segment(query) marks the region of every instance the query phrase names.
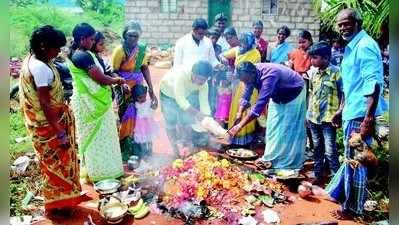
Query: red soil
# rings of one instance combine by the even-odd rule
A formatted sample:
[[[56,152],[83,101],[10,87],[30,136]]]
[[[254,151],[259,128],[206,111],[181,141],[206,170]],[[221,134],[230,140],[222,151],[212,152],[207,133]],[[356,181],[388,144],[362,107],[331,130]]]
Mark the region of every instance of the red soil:
[[[294,193],[289,193],[297,198],[293,204],[285,205],[279,205],[273,208],[279,214],[282,225],[291,225],[303,223],[315,223],[323,221],[336,221],[330,214],[331,211],[339,209],[339,205],[322,199],[304,200]],[[105,225],[106,223],[99,215],[96,204],[99,196],[93,189],[91,186],[83,185],[83,189],[88,191],[88,194],[93,200],[83,203],[79,205],[71,218],[60,220],[44,220],[34,224],[36,225],[82,225],[90,213],[96,225]],[[183,224],[183,222],[177,219],[172,218],[165,215],[150,214],[143,219],[134,221],[131,216],[126,216],[120,225],[129,225],[133,224],[138,225],[151,225],[155,224],[162,225],[166,225],[170,224],[177,225]],[[161,129],[160,136],[154,143],[154,153],[166,156],[167,157],[172,154],[171,148],[164,129]],[[167,70],[150,67],[152,79],[156,94],[159,95],[159,82],[160,80]],[[161,127],[164,127],[164,124],[159,107],[156,112],[156,120],[159,121]],[[204,221],[198,224],[214,224],[212,225],[227,224],[222,221]],[[350,225],[359,224],[352,221],[339,221],[339,225]]]

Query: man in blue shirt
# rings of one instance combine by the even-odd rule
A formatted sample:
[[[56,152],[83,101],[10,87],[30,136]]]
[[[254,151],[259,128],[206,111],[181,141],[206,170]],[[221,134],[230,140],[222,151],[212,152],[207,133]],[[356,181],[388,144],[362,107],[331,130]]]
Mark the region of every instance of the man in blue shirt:
[[[369,145],[374,131],[375,117],[384,113],[387,109],[387,105],[382,95],[383,91],[383,69],[382,60],[378,44],[362,29],[362,20],[359,14],[352,9],[343,9],[337,16],[337,23],[340,34],[344,40],[348,42],[346,47],[341,65],[341,71],[343,84],[344,98],[339,111],[331,123],[338,127],[342,117],[344,134],[345,158],[346,159],[330,183],[326,188],[331,197],[341,203],[342,210],[333,213],[339,219],[361,216],[367,196],[366,186],[367,182],[367,167],[360,165],[352,167],[347,160],[354,159],[354,150],[348,146],[348,141],[353,132],[360,133],[363,141]]]

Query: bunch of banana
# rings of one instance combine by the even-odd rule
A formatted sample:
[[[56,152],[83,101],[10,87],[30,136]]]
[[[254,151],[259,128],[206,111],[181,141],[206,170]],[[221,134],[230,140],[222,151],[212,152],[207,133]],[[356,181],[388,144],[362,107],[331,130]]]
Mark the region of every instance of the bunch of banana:
[[[139,177],[132,175],[131,176],[124,178],[123,177],[121,184],[122,182],[122,186],[129,186],[133,184],[137,184],[139,181]]]
[[[148,207],[146,203],[144,203],[143,199],[140,199],[135,206],[131,207],[128,209],[129,213],[133,215],[135,219],[139,219],[143,218],[150,212],[150,208]]]

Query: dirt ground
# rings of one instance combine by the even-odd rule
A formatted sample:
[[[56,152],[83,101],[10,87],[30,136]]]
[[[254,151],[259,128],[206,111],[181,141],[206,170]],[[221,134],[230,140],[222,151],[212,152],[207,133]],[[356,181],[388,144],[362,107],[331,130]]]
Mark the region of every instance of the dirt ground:
[[[294,193],[289,193],[297,198],[294,203],[287,205],[279,205],[273,208],[279,214],[282,225],[291,225],[303,223],[316,223],[324,221],[336,221],[330,214],[331,211],[339,209],[339,205],[322,199],[304,200],[298,197],[298,195]],[[89,214],[91,215],[96,225],[106,225],[105,221],[98,215],[97,206],[98,195],[91,186],[84,185],[83,189],[89,192],[88,194],[93,200],[87,202],[81,203],[74,213],[72,217],[65,220],[46,220],[35,223],[35,225],[82,225]],[[152,224],[167,225],[171,224],[178,225],[183,224],[182,221],[166,216],[152,213],[143,219],[133,221],[132,216],[126,216],[120,225],[129,225],[133,224],[138,225],[154,225]],[[164,129],[161,129],[160,136],[154,143],[154,153],[162,156],[160,157],[167,157],[172,154],[171,148]],[[151,67],[150,69],[155,90],[158,95],[159,92],[159,82],[163,75],[168,70]],[[156,120],[159,121],[161,127],[164,127],[160,109],[159,107],[156,112]],[[226,224],[219,221],[203,221],[198,224],[214,224]],[[353,225],[358,223],[351,221],[339,221],[339,225]]]

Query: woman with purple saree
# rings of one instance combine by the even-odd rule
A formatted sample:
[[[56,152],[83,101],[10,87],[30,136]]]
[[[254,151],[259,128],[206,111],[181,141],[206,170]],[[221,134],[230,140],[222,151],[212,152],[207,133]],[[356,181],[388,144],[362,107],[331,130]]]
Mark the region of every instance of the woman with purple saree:
[[[122,35],[123,39],[122,44],[114,49],[111,61],[114,72],[115,72],[125,79],[130,89],[131,89],[137,84],[142,84],[145,79],[148,86],[149,95],[151,99],[152,108],[156,108],[158,104],[157,98],[154,93],[149,70],[148,68],[149,60],[149,56],[146,49],[146,44],[138,41],[142,31],[139,23],[135,21],[129,21],[125,27]],[[123,161],[125,161],[132,155],[137,155],[140,150],[139,145],[135,144],[133,137],[136,115],[133,99],[130,93],[121,87],[115,88],[116,96],[119,108],[119,113],[120,125],[119,134]]]

